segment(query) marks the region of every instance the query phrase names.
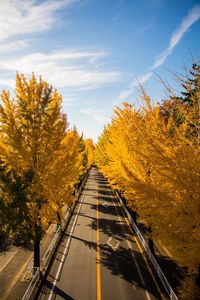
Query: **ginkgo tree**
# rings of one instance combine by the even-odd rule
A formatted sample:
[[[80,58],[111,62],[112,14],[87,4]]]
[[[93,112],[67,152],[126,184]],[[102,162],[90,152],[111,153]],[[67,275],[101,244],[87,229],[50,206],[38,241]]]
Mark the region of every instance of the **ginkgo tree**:
[[[94,156],[95,146],[93,142],[93,140],[88,138],[89,139],[85,139],[85,147],[87,158],[87,169],[88,169],[93,165],[94,161]]]
[[[14,222],[28,239],[33,241],[34,247],[34,267],[40,267],[40,242],[44,232],[52,220],[58,223],[62,220],[62,209],[65,204],[73,202],[72,193],[75,185],[79,179],[80,175],[84,172],[82,162],[83,158],[83,154],[79,147],[80,141],[80,137],[75,129],[69,129],[66,116],[61,109],[62,96],[55,89],[40,77],[38,81],[33,73],[31,79],[27,80],[23,74],[16,74],[16,82],[15,97],[12,99],[9,92],[3,91],[1,94],[2,105],[0,107],[0,133],[1,137],[0,148],[1,182],[0,186],[1,190],[1,201],[5,209],[12,211],[10,204],[14,202],[12,215],[21,222]],[[13,222],[7,219],[7,227],[11,230],[15,230],[18,228],[13,226]],[[19,198],[20,193],[24,196]]]
[[[128,205],[137,212],[141,219],[147,224],[152,238],[160,239],[166,244],[176,261],[183,267],[187,267],[188,272],[182,285],[182,299],[197,299],[199,291],[195,282],[198,275],[199,265],[200,219],[199,184],[200,176],[199,167],[200,163],[199,134],[199,117],[200,81],[196,78],[194,87],[191,93],[191,79],[184,87],[188,87],[187,102],[176,99],[172,108],[171,104],[175,98],[168,100],[167,106],[154,105],[143,90],[142,96],[143,104],[138,110],[132,104],[126,103],[120,108],[116,108],[111,122],[105,129],[96,146],[96,163],[107,178],[112,186],[120,190],[128,201]],[[166,113],[167,107],[174,109]]]

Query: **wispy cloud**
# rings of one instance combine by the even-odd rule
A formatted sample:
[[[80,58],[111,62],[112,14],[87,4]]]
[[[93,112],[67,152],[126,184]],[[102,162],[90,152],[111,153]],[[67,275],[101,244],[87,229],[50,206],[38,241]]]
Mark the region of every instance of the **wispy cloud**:
[[[63,92],[62,94],[62,99],[63,97],[62,102],[62,108],[69,107],[79,106],[78,105],[78,101],[77,99],[69,98],[69,96],[64,94]]]
[[[45,31],[49,29],[57,22],[57,18],[55,14],[56,11],[60,10],[64,7],[70,7],[75,3],[80,1],[78,0],[56,0],[58,1],[51,0],[47,1],[43,1],[39,3],[33,0],[0,0],[0,42],[11,37],[27,34],[38,32]]]
[[[21,57],[20,56],[0,61],[0,68],[8,70],[20,71],[28,73],[32,67],[38,72],[46,71],[48,68],[48,66],[51,67],[55,64],[66,62],[81,62],[79,61],[84,60],[88,63],[95,61],[108,55],[109,53],[104,51],[78,50],[64,50],[66,49],[58,51],[54,51],[50,53],[41,53],[41,52],[29,54]]]
[[[5,54],[7,55],[9,53],[20,51],[29,47],[30,47],[30,41],[22,40],[18,40],[13,42],[8,42],[1,45],[0,43],[0,55]]]
[[[101,122],[103,123],[108,122],[111,114],[111,111],[109,110],[96,110],[88,108],[89,109],[83,109],[80,111],[84,114],[91,116],[95,122]]]
[[[173,52],[174,48],[176,47],[183,37],[184,35],[196,21],[198,21],[200,17],[200,5],[196,5],[190,10],[186,16],[182,21],[179,26],[173,33],[171,37],[167,48],[161,53],[157,56],[156,56],[153,64],[146,73],[140,76],[136,79],[134,79],[127,89],[121,92],[118,97],[114,100],[114,103],[118,103],[122,101],[126,97],[130,96],[134,91],[135,87],[139,84],[143,84],[149,80],[153,74],[153,71],[159,67],[164,64],[169,55]]]
[[[132,82],[127,89],[123,90],[113,102],[115,105],[120,104],[123,99],[124,102],[126,98],[132,95],[135,89],[138,85],[142,85],[147,81],[148,81],[153,74],[153,72],[149,71],[140,76],[135,78]]]
[[[157,68],[163,64],[166,60],[167,58],[172,52],[175,47],[180,41],[183,37],[184,35],[189,29],[200,17],[200,5],[196,5],[198,6],[195,6],[189,11],[187,15],[183,20],[178,28],[174,32],[171,37],[168,47],[160,54],[155,58],[155,61],[153,65],[150,69],[153,70]]]
[[[56,88],[61,88],[65,87],[70,88],[75,88],[83,90],[91,89],[120,80],[121,74],[116,71],[105,70],[100,67],[97,68],[95,62],[103,58],[107,57],[109,53],[105,51],[79,50],[62,50],[60,51],[56,51],[49,53],[35,53],[27,55],[21,57],[19,56],[12,58],[8,58],[0,61],[0,69],[2,74],[10,74],[10,77],[14,77],[16,71],[29,75],[31,72],[35,72],[36,75],[40,75],[53,84]],[[0,80],[0,84],[4,83],[5,80],[1,75]],[[8,83],[13,83],[12,81],[8,81]]]
[[[31,48],[32,44],[36,45],[37,37],[31,40],[30,35],[34,33],[40,34],[45,31],[50,30],[56,25],[60,23],[57,12],[64,8],[70,8],[76,3],[82,2],[82,0],[46,0],[42,1],[30,0],[0,0],[0,82],[1,88],[9,86],[14,87],[14,80],[16,71],[21,72],[28,76],[31,72],[35,72],[36,75],[40,75],[58,88],[68,88],[80,90],[91,89],[120,80],[120,73],[116,71],[108,70],[95,63],[107,58],[111,54],[107,51],[103,51],[88,49],[81,50],[73,49],[65,49],[58,51],[49,51],[48,53],[40,52],[34,52]]]
[[[113,104],[117,105],[118,104],[123,100],[125,101],[127,97],[131,96],[134,91],[135,88],[130,86],[128,86],[130,87],[126,89],[120,92],[120,93],[117,97],[113,102]]]
[[[147,25],[142,27],[137,30],[136,30],[135,34],[139,34],[144,32],[152,28],[154,25],[153,23],[151,23],[147,24]]]

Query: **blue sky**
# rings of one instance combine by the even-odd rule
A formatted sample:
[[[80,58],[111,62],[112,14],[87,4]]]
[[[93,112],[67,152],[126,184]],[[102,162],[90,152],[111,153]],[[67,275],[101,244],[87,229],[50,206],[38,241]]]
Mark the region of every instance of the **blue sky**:
[[[200,41],[200,1],[184,0],[84,0],[47,0],[43,1],[23,0],[0,0],[0,91],[4,88],[11,90],[14,88],[16,71],[23,72],[26,76],[30,76],[31,72],[40,75],[57,89],[63,95],[63,109],[67,114],[71,126],[76,125],[80,133],[84,132],[84,137],[91,137],[96,141],[106,123],[110,121],[114,107],[126,101],[139,105],[138,81],[143,85],[151,97],[156,101],[166,96],[156,74],[167,80],[174,86],[175,82],[169,70],[184,73],[183,66],[192,66],[192,56],[199,59]]]

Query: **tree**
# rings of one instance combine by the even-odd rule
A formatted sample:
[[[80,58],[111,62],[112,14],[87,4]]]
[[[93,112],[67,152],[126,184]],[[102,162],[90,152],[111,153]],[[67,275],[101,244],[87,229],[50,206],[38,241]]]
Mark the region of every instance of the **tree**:
[[[1,206],[0,215],[0,227],[8,234],[10,229],[12,229],[11,233],[16,239],[18,235],[25,240],[28,239],[27,233],[25,231],[24,221],[25,222],[24,216],[27,214],[26,199],[27,178],[25,173],[24,179],[21,177],[13,170],[1,159],[0,162],[0,208]],[[7,223],[9,219],[9,224]]]
[[[92,139],[85,139],[85,144],[87,159],[87,169],[89,169],[92,165],[94,162],[94,153],[95,147]]]
[[[68,127],[66,116],[61,110],[61,103],[62,99],[56,90],[41,78],[37,81],[33,73],[29,82],[23,74],[17,74],[16,81],[15,98],[11,99],[9,92],[3,91],[1,95],[2,103],[0,107],[0,132],[1,136],[0,151],[0,157],[4,164],[12,174],[12,178],[6,185],[4,179],[4,185],[7,194],[16,204],[16,215],[21,220],[18,225],[23,227],[27,237],[33,241],[34,247],[34,267],[40,267],[40,241],[45,230],[51,221],[58,217],[62,206],[66,204],[76,182],[82,169],[82,153],[77,150],[80,140],[79,136],[75,130],[69,130]],[[16,177],[22,188],[24,198],[18,197],[13,198],[13,194],[10,190],[11,182],[17,183]],[[13,228],[11,221],[7,219],[8,225]],[[22,205],[20,205],[21,198],[23,201]]]
[[[200,210],[199,201],[199,180],[200,174],[199,170],[200,160],[198,138],[198,121],[195,101],[191,100],[189,106],[179,100],[175,108],[177,114],[172,113],[174,109],[163,115],[163,107],[156,105],[152,105],[150,98],[143,92],[143,99],[146,103],[136,110],[132,104],[124,103],[123,108],[116,108],[111,123],[105,129],[96,146],[96,162],[113,187],[119,189],[128,201],[128,205],[137,212],[150,229],[152,237],[160,238],[168,247],[180,266],[187,267],[188,273],[182,287],[182,299],[196,299],[199,292],[195,285],[195,278],[198,274],[200,231],[199,214]],[[192,98],[199,99],[199,89],[195,88]],[[177,116],[181,116],[181,122],[177,122]]]
[[[186,79],[180,77],[178,78],[181,83],[183,90],[181,91],[182,97],[178,97],[184,104],[193,106],[198,104],[199,107],[199,103],[200,83],[200,65],[197,63],[193,63],[192,66],[192,68],[188,70],[188,74],[186,75]]]

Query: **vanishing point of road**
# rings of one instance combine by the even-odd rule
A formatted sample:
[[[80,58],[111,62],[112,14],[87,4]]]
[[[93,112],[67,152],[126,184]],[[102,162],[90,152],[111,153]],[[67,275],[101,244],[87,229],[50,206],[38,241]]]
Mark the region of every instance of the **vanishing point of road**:
[[[93,167],[90,172],[89,176],[83,191],[72,217],[65,231],[53,261],[37,298],[41,300],[56,300],[60,299],[77,300],[129,300],[133,299],[138,300],[149,300],[162,299],[153,275],[143,254],[140,246],[130,229],[118,200],[97,168]]]

